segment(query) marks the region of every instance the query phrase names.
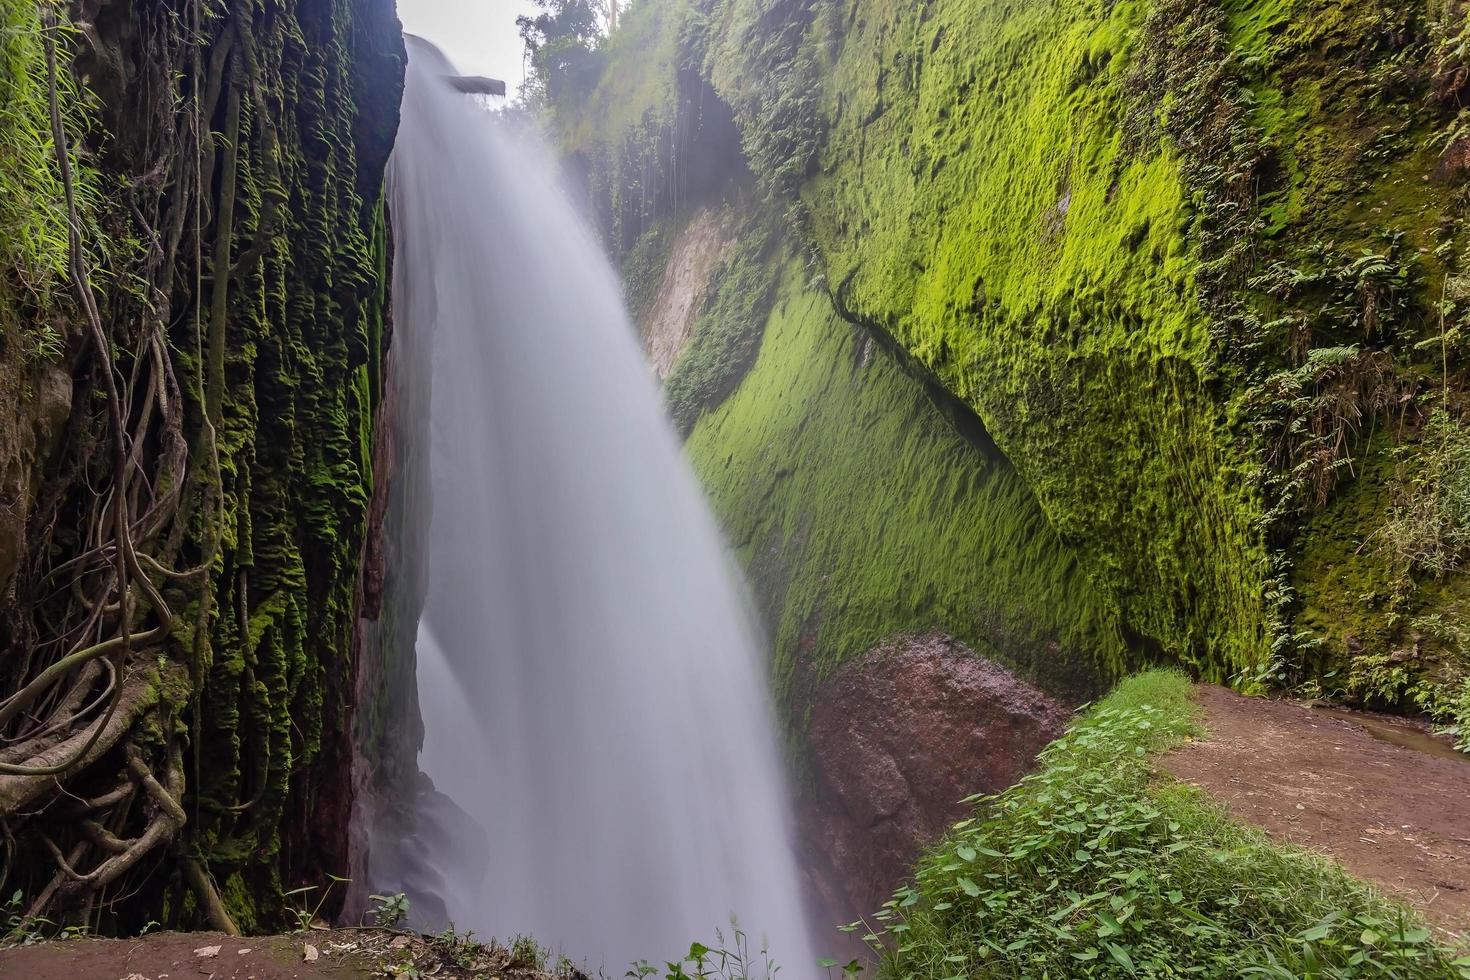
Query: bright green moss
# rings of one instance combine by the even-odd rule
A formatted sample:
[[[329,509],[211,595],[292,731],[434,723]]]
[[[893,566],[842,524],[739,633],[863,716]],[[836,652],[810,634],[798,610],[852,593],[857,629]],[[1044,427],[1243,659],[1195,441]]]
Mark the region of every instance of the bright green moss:
[[[757,595],[775,637],[777,686],[799,714],[810,687],[843,662],[895,633],[939,627],[1055,688],[1086,695],[1121,667],[1125,652],[1116,625],[1062,542],[1048,525],[1034,497],[963,407],[907,373],[869,333],[837,318],[827,297],[804,286],[799,264],[787,262],[756,364],[734,395],[700,422],[687,448],[738,553],[752,573]]]
[[[1322,618],[1342,606],[1321,570],[1351,565],[1366,577],[1357,592],[1389,594],[1401,584],[1338,550],[1340,535],[1309,542],[1339,494],[1379,494],[1350,486],[1404,435],[1404,398],[1462,371],[1464,215],[1463,178],[1440,174],[1440,154],[1464,125],[1430,83],[1459,46],[1464,16],[1443,3],[1372,0],[1075,0],[907,3],[894,0],[643,0],[636,27],[610,41],[599,109],[575,121],[576,151],[639,164],[643,199],[667,193],[669,171],[647,142],[632,154],[628,116],[603,124],[620,96],[644,118],[681,119],[688,105],[657,107],[638,59],[672,92],[672,72],[699,71],[733,112],[754,177],[786,212],[785,238],[806,251],[845,318],[882,331],[976,413],[1094,589],[1096,602],[1133,650],[1187,664],[1201,676],[1242,684],[1360,670],[1405,644],[1401,611],[1374,605],[1346,630]],[[1444,589],[1420,581],[1414,616],[1433,615]],[[1438,667],[1411,676],[1405,685],[1459,683]],[[1442,346],[1436,305],[1449,297]]]
[[[51,128],[49,90],[40,7],[31,0],[0,0],[0,327],[5,345],[18,343],[24,356],[17,367],[59,359],[66,344],[54,321],[68,294],[68,236],[64,189],[56,163],[56,150]],[[91,159],[77,152],[76,140],[89,131],[92,121],[84,91],[64,65],[56,78],[58,110],[74,145],[69,148],[78,220],[86,247],[101,250],[115,246],[100,229],[102,179]],[[62,57],[74,38],[74,29],[63,15],[54,37]]]
[[[1139,3],[944,3],[925,9],[874,1],[849,4],[850,23],[827,90],[831,130],[820,173],[804,192],[831,283],[841,301],[858,315],[888,328],[911,353],[975,408],[1038,499],[1049,522],[1072,547],[1135,643],[1173,654],[1218,680],[1256,662],[1262,646],[1262,585],[1266,568],[1243,462],[1232,449],[1210,383],[1209,331],[1194,284],[1199,260],[1188,236],[1193,218],[1171,150],[1164,146],[1139,154],[1125,149],[1126,82],[1148,7]]]

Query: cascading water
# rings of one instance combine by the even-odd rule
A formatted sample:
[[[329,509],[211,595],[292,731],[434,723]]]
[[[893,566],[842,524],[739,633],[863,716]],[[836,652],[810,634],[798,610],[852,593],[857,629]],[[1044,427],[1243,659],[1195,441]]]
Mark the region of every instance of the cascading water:
[[[450,920],[483,935],[530,934],[618,975],[630,960],[671,958],[737,916],[756,947],[762,934],[790,977],[814,970],[792,853],[789,803],[754,630],[722,544],[639,354],[613,272],[557,185],[553,161],[444,80],[453,69],[434,47],[413,38],[400,132],[390,167],[398,344],[430,344],[430,516],[421,546],[429,580],[416,653],[425,738],[420,764],[437,788],[482,827],[488,845],[445,830],[427,848]]]

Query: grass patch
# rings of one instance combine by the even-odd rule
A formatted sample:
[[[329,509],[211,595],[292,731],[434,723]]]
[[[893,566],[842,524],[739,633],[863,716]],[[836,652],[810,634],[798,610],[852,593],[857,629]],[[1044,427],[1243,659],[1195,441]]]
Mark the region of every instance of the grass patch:
[[[1127,679],[1041,755],[1042,769],[999,797],[975,797],[976,815],[960,823],[920,861],[914,882],[885,905],[865,939],[883,955],[881,975],[890,978],[1112,977],[1470,978],[1470,958],[1456,959],[1414,915],[1331,863],[1300,849],[1276,845],[1258,831],[1236,824],[1194,788],[1157,778],[1148,758],[1198,732],[1186,677],[1157,670]]]

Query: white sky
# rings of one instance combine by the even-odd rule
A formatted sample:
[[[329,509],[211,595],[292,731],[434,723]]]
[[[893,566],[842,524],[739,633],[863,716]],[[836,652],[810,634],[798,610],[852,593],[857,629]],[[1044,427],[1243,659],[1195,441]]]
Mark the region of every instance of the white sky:
[[[522,45],[515,23],[516,16],[535,10],[529,0],[398,0],[398,12],[406,32],[422,36],[439,46],[463,74],[492,76],[505,81],[512,96],[523,82]]]

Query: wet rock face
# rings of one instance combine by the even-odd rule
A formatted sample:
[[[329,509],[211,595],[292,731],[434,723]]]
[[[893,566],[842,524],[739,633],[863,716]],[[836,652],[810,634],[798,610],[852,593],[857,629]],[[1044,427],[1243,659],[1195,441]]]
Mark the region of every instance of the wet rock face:
[[[1063,731],[1071,709],[945,634],[936,632],[891,640],[849,666],[819,694],[812,711],[808,740],[817,789],[801,815],[801,829],[817,900],[835,917],[846,918],[875,911],[908,874],[922,848],[970,810],[961,800],[976,793],[996,793],[1012,785],[1033,768],[1036,754]]]

